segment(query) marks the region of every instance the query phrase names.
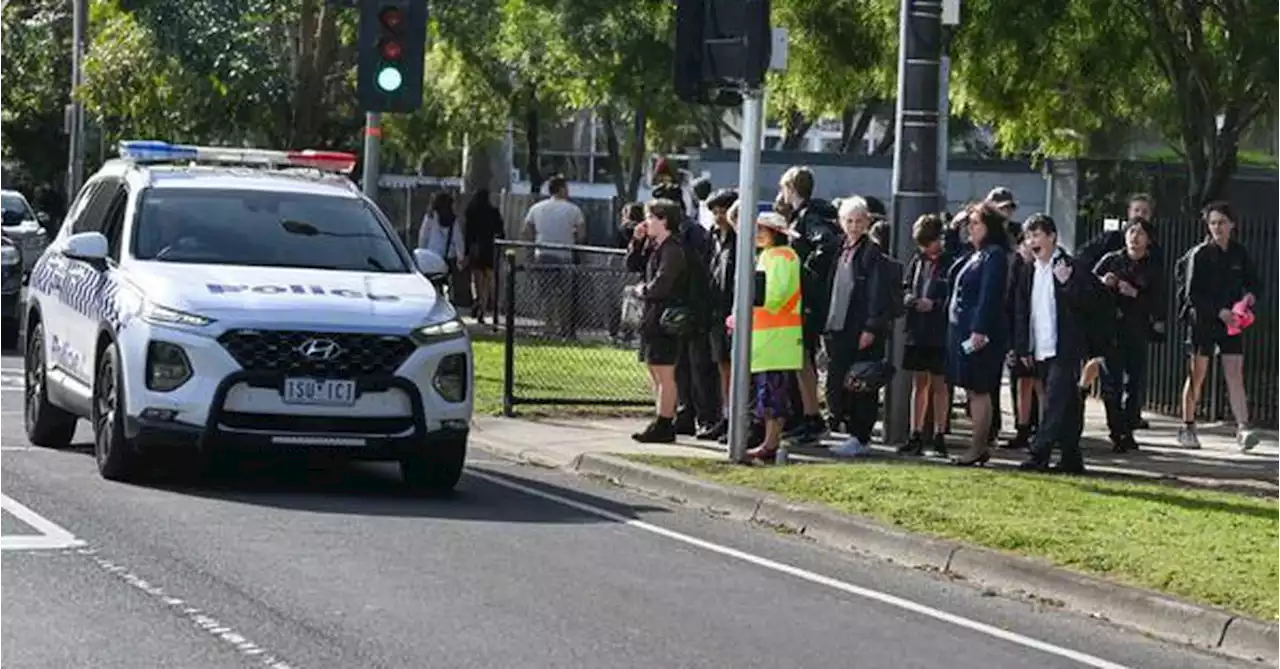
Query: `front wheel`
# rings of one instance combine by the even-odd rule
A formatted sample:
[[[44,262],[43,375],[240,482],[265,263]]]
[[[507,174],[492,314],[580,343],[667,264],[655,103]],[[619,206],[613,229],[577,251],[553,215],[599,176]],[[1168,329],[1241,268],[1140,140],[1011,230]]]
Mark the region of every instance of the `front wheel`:
[[[404,483],[413,491],[437,495],[446,495],[454,490],[461,477],[465,462],[467,443],[464,436],[426,445],[420,453],[400,459],[400,469]]]
[[[48,448],[66,448],[71,444],[78,422],[76,416],[49,401],[47,383],[47,366],[44,354],[45,348],[43,323],[36,323],[27,339],[24,361],[24,423],[28,440],[35,445]]]
[[[109,480],[128,481],[137,477],[140,467],[140,457],[133,445],[124,434],[124,390],[121,382],[123,377],[119,368],[119,357],[115,346],[109,346],[100,357],[93,392],[92,419],[94,431],[94,453],[100,475]]]

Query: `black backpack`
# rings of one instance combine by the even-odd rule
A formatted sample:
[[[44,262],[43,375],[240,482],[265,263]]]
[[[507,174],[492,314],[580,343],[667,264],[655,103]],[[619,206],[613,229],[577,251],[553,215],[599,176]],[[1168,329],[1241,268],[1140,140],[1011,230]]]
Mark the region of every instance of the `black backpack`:
[[[1175,310],[1177,320],[1184,323],[1189,324],[1195,319],[1192,309],[1189,292],[1189,266],[1192,256],[1205,244],[1203,242],[1192,247],[1181,256],[1175,263],[1173,277],[1174,282]]]

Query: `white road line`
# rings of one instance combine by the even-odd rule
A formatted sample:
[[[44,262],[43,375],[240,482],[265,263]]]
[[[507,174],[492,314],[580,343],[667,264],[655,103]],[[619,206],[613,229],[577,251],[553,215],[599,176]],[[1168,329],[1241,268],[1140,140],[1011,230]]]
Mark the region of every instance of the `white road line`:
[[[467,475],[501,486],[670,539],[856,596],[876,601],[1012,643],[1071,660],[1096,669],[1130,669],[1125,666],[1101,658],[1022,635],[886,593],[852,584],[783,563],[701,539],[619,514],[563,496],[550,493],[468,468]]]
[[[0,550],[62,549],[86,545],[84,541],[76,538],[70,532],[38,514],[29,508],[6,495],[0,493],[0,509],[9,513],[40,533],[40,535],[18,535],[0,536]]]

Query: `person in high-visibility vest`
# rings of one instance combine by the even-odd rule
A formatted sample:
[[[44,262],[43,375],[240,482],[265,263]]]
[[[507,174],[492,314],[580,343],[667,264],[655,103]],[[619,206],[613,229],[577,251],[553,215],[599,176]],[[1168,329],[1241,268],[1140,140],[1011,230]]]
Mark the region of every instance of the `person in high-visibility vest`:
[[[765,436],[761,444],[745,453],[748,459],[768,460],[773,457],[780,445],[783,424],[796,408],[792,406],[790,389],[795,382],[795,373],[803,368],[804,356],[802,325],[801,266],[798,254],[788,244],[795,234],[782,216],[772,212],[759,214],[757,221],[756,242],[758,250],[757,277],[763,275],[763,295],[757,294],[752,314],[751,340],[752,408],[756,418],[765,425]],[[732,329],[732,315],[727,323]]]

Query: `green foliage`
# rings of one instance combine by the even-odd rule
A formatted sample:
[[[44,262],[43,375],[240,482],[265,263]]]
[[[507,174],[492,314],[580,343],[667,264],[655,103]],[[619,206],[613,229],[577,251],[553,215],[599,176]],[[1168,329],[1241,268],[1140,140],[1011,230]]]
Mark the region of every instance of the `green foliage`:
[[[13,169],[20,186],[29,193],[37,187],[48,187],[60,192],[66,168],[67,147],[64,129],[64,108],[69,102],[71,17],[69,4],[56,0],[9,1],[5,4],[1,13],[4,28],[0,35],[0,50],[4,55],[4,67],[0,74],[0,148],[6,167]]]

